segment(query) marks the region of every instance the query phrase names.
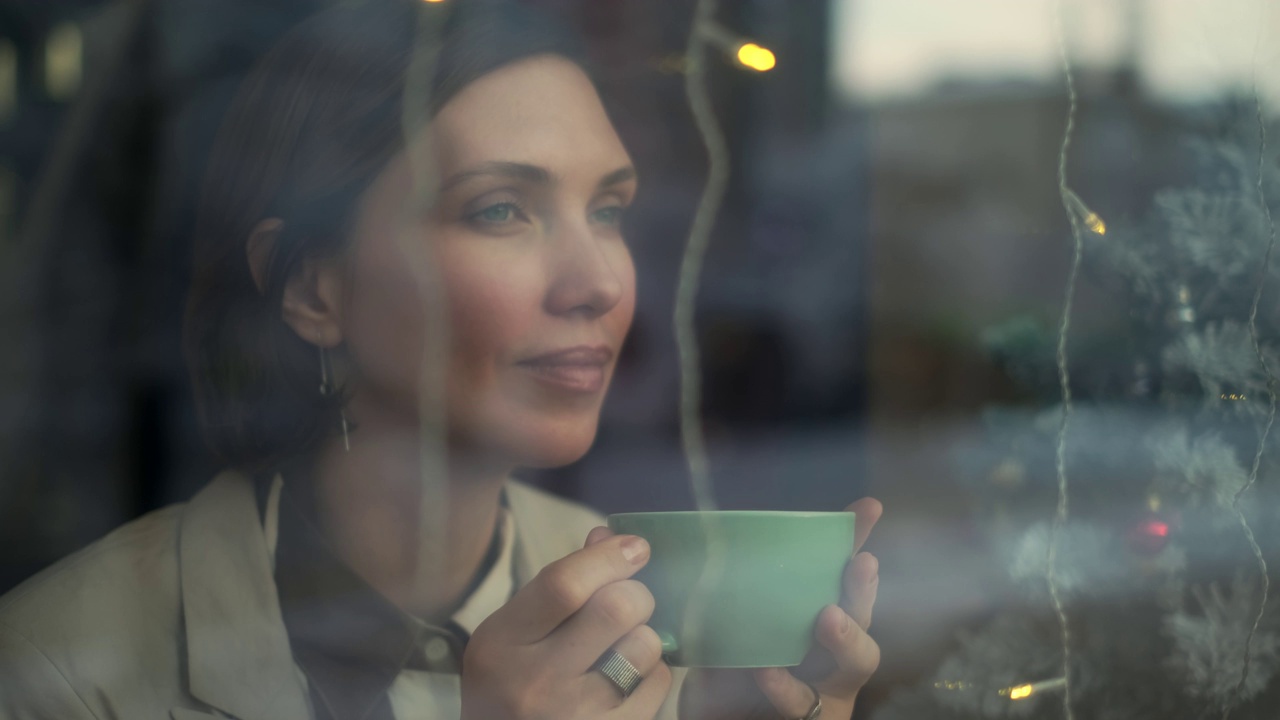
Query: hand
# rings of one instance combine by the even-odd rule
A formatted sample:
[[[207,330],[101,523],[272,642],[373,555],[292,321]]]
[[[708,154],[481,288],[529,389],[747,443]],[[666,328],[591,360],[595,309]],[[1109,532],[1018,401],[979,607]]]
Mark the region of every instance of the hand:
[[[586,547],[548,566],[476,629],[464,653],[461,680],[462,719],[467,720],[599,719],[634,720],[654,718],[670,689],[670,669],[661,661],[661,644],[655,632],[646,625],[654,606],[654,598],[642,584],[629,578],[649,560],[648,543],[633,535],[610,536],[605,528],[598,528],[589,535]],[[628,698],[623,698],[616,685],[591,666],[610,647],[632,663],[645,678]]]
[[[824,608],[817,621],[814,634],[815,644],[802,664],[793,672],[785,668],[769,668],[757,670],[690,670],[681,690],[679,717],[684,720],[795,720],[805,717],[815,702],[814,693],[801,678],[807,679],[822,696],[822,720],[845,720],[851,716],[858,693],[879,665],[880,648],[868,634],[878,583],[878,561],[871,554],[858,552],[882,513],[883,507],[876,499],[864,498],[845,508],[857,514],[854,555],[845,568],[841,603]]]

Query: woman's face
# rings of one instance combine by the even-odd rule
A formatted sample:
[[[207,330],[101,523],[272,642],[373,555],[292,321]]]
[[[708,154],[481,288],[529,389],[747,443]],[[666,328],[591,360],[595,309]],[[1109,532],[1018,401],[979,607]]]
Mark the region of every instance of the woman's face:
[[[414,189],[411,165],[403,154],[388,166],[363,199],[354,240],[340,328],[354,368],[351,379],[353,421],[374,428],[382,421],[416,423],[424,344],[431,340],[421,259],[433,261],[447,299],[450,340],[445,393],[451,450],[525,466],[554,466],[578,460],[594,440],[599,411],[635,308],[635,271],[620,229],[621,215],[637,191],[633,166],[590,81],[576,65],[554,56],[540,56],[505,66],[476,80],[450,100],[427,129],[435,160],[438,199],[427,213],[405,221]]]

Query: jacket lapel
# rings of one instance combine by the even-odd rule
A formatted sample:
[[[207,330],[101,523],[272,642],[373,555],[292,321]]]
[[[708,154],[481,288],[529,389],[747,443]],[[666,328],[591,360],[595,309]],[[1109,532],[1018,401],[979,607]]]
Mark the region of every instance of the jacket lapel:
[[[305,720],[310,717],[305,692],[295,670],[287,634],[282,620],[263,530],[260,524],[251,482],[239,473],[226,472],[219,475],[187,505],[183,515],[179,552],[181,587],[187,646],[187,667],[190,693],[198,700],[242,720]],[[174,719],[215,717],[184,709]]]

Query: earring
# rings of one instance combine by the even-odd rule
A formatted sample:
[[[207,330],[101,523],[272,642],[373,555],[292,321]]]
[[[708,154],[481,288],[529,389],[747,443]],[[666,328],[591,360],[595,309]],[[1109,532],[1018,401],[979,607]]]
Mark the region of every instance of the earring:
[[[319,388],[320,395],[327,398],[333,394],[334,388],[330,380],[330,365],[326,349],[319,346],[321,380]],[[345,414],[345,409],[340,407],[340,417],[345,451],[350,452],[349,440],[348,423]]]

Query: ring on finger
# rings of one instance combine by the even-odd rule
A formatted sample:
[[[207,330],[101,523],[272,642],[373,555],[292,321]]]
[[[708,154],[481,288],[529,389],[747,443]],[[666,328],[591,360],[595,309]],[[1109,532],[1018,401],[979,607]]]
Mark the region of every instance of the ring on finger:
[[[822,707],[821,696],[818,690],[812,684],[806,683],[814,694],[814,702],[808,713],[797,720],[818,720],[822,712]]]
[[[634,665],[624,657],[613,649],[609,649],[600,657],[592,667],[606,677],[618,690],[624,698],[629,697],[644,678]]]

